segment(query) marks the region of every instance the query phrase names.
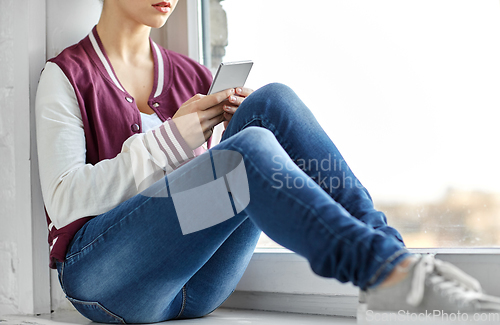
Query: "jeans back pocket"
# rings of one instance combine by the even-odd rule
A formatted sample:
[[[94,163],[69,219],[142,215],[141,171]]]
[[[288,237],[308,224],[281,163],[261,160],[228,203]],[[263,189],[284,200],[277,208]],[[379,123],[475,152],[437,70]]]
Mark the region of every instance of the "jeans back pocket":
[[[67,298],[80,313],[87,318],[95,322],[104,323],[121,324],[125,324],[125,321],[120,317],[103,307],[100,303],[96,302],[90,302],[78,300],[73,298],[67,297]]]

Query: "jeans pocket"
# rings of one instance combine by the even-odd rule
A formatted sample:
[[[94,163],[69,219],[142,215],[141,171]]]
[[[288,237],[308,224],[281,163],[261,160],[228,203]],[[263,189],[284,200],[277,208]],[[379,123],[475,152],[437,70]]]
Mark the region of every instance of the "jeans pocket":
[[[87,318],[95,322],[104,323],[125,324],[125,321],[120,317],[103,307],[100,303],[96,302],[90,302],[78,300],[73,298],[67,297],[67,298],[80,313]]]

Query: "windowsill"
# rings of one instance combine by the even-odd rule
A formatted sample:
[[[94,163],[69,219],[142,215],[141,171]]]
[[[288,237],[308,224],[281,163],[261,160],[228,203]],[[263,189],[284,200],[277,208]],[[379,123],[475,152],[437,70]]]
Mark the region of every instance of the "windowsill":
[[[305,324],[318,325],[333,325],[356,324],[356,320],[352,318],[348,318],[316,315],[305,315],[285,313],[259,311],[237,310],[224,308],[220,308],[209,315],[201,318],[176,321],[169,321],[156,324],[174,324],[171,322],[178,322],[183,325],[197,324],[216,325],[232,325],[241,323],[248,324],[271,325],[301,325]],[[12,316],[0,316],[0,322],[4,325],[27,324],[40,324],[49,325],[72,324],[76,325],[97,324],[92,322],[81,315],[75,310],[68,311],[64,310],[47,315],[33,316],[20,315]]]
[[[409,248],[409,252],[425,254],[427,253],[438,254],[500,254],[500,247],[495,247],[491,248],[485,247],[466,247],[462,248]],[[254,253],[255,254],[279,253],[282,254],[295,254],[294,252],[284,248],[257,248]]]
[[[239,283],[234,294],[222,306],[230,308],[304,313],[355,317],[357,308],[358,288],[349,283],[343,284],[334,279],[323,278],[313,273],[306,259],[286,249],[257,249],[254,254],[246,271]],[[486,292],[493,295],[500,296],[500,284],[496,279],[500,271],[500,248],[457,248],[429,249],[409,249],[415,253],[432,253],[441,259],[452,263],[467,273],[479,280]]]
[[[212,313],[201,318],[182,320],[177,321],[173,320],[164,322],[156,323],[157,324],[174,324],[189,325],[193,324],[214,325],[254,324],[263,325],[329,325],[376,324],[392,325],[409,324],[451,324],[453,321],[438,318],[434,319],[401,318],[401,315],[394,313],[380,314],[379,316],[390,316],[389,320],[372,316],[372,320],[368,318],[369,314],[366,313],[366,306],[360,306],[357,311],[356,318],[352,317],[345,317],[276,312],[272,312],[251,310],[242,310],[226,308],[219,308]],[[64,324],[73,325],[99,324],[92,322],[81,315],[75,310],[62,310],[54,313],[35,316],[31,315],[0,315],[0,322],[4,325],[31,324],[56,325]],[[498,322],[492,321],[482,321],[481,324],[495,324]],[[473,314],[468,314],[468,319],[472,319]],[[459,324],[473,322],[462,322],[458,321]]]

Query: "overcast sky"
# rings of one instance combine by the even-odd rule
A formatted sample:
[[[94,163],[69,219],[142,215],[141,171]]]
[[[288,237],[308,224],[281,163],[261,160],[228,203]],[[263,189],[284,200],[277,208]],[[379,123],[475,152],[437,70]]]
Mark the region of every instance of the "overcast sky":
[[[229,44],[225,61],[252,59],[256,63],[247,84],[255,89],[269,82],[278,81],[291,86],[308,105],[339,148],[354,172],[376,200],[391,201],[430,201],[439,199],[448,187],[500,192],[500,127],[500,4],[498,0],[420,0],[416,1],[388,0],[315,0],[311,1],[295,0],[224,0],[223,5],[228,14]]]

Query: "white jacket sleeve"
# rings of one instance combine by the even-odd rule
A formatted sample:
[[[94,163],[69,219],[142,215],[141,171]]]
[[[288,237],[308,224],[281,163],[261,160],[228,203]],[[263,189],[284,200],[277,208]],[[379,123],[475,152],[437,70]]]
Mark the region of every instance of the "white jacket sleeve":
[[[60,228],[82,217],[98,215],[110,210],[147,187],[182,164],[194,157],[193,152],[185,142],[171,120],[164,123],[159,127],[145,133],[133,135],[124,142],[121,152],[114,158],[103,160],[94,165],[86,163],[86,152],[85,135],[80,111],[73,87],[63,72],[56,64],[49,62],[42,73],[37,92],[36,103],[36,126],[40,176],[43,198],[48,213],[54,225]]]

